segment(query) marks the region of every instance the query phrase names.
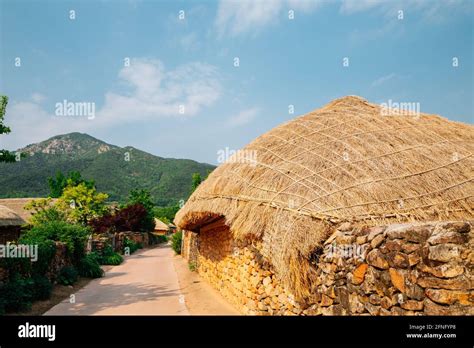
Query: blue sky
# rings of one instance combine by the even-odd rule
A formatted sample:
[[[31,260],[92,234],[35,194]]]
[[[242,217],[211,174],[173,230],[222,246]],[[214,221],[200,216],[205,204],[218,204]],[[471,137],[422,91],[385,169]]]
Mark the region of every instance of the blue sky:
[[[216,164],[218,151],[226,148],[239,149],[256,137],[283,122],[320,107],[336,98],[348,95],[359,95],[377,104],[391,101],[420,103],[422,112],[440,114],[452,120],[474,123],[474,82],[473,59],[474,1],[402,0],[398,1],[350,0],[337,1],[275,0],[247,1],[38,1],[0,0],[1,45],[0,50],[0,93],[10,97],[5,123],[12,128],[12,134],[0,138],[0,148],[14,149],[60,134],[76,131],[84,132],[110,143],[122,146],[130,145],[162,157],[188,158]],[[93,119],[80,116],[57,117],[54,106],[65,99],[71,102],[95,103],[96,113]],[[349,58],[349,67],[343,67],[343,57]],[[295,114],[288,114],[289,104],[294,105]],[[458,58],[459,66],[453,67],[453,57]],[[294,10],[294,19],[288,19],[290,10]],[[21,58],[21,66],[15,66],[16,58]],[[75,19],[70,19],[70,10],[75,11]],[[130,66],[125,66],[125,58],[130,58]],[[178,18],[183,9],[185,18]],[[240,65],[234,66],[236,56]]]

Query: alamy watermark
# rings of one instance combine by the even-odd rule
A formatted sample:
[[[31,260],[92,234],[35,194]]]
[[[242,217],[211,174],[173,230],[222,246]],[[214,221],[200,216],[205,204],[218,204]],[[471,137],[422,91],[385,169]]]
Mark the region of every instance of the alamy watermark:
[[[326,254],[330,259],[335,258],[342,258],[346,259],[353,258],[363,260],[365,259],[365,253],[369,245],[348,244],[344,244],[340,245],[334,243],[326,246],[325,249]]]
[[[55,116],[59,116],[87,117],[90,121],[95,118],[95,102],[72,102],[65,99],[63,101],[55,104]]]
[[[232,150],[227,147],[217,151],[217,162],[221,164],[224,163],[246,163],[252,166],[256,166],[257,162],[257,150]]]
[[[0,244],[0,258],[30,258],[35,263],[38,259],[38,244],[33,245],[8,243],[6,244]]]
[[[380,104],[381,108],[380,112],[382,116],[409,116],[420,117],[420,102],[395,102],[390,99],[386,102]]]

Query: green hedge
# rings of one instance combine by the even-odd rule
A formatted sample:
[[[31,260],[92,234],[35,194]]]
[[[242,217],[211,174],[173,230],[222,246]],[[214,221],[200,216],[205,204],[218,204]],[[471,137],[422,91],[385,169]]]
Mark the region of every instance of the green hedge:
[[[118,265],[122,263],[123,262],[123,258],[121,255],[114,251],[110,245],[107,245],[104,249],[101,256],[99,258],[99,263],[102,265]]]
[[[160,235],[150,234],[151,242],[153,244],[157,244],[166,243],[168,241],[168,237],[165,235]]]
[[[64,221],[47,221],[34,226],[20,237],[17,244],[38,245],[38,258],[34,263],[28,258],[1,258],[0,266],[8,271],[9,278],[5,284],[0,287],[0,313],[26,311],[31,307],[31,303],[36,300],[44,300],[49,298],[52,290],[52,285],[46,276],[56,251],[55,242],[59,241],[66,245],[68,255],[73,264],[62,268],[57,279],[60,284],[71,285],[77,280],[78,273],[84,277],[96,278],[103,276],[103,271],[100,266],[98,256],[93,253],[86,255],[84,249],[91,229],[75,224],[70,224]],[[107,262],[118,263],[121,256],[117,254],[111,256]]]
[[[99,278],[103,276],[105,272],[101,268],[99,262],[100,257],[96,253],[92,252],[81,259],[78,266],[78,270],[80,275],[84,277],[93,278]]]
[[[126,238],[125,239],[123,243],[123,253],[125,254],[127,249],[125,248],[128,248],[130,255],[134,253],[136,250],[144,248],[143,247],[141,243],[134,242],[133,240]]]
[[[59,274],[58,277],[58,283],[62,284],[63,285],[72,285],[77,281],[78,277],[78,273],[76,269],[72,266],[66,266],[61,269]]]
[[[77,264],[84,255],[84,248],[91,231],[89,228],[74,224],[71,224],[64,221],[52,221],[37,225],[35,225],[20,238],[19,242],[23,244],[33,244],[46,243],[54,241],[58,241],[66,244],[68,253],[71,257],[74,264]]]
[[[21,276],[17,274],[7,283],[0,288],[0,311],[2,314],[6,312],[21,312],[29,310],[31,308],[31,304],[34,299],[34,282],[32,278],[26,278]]]
[[[171,245],[176,254],[181,254],[182,233],[181,231],[180,231],[175,233],[174,233],[171,238]]]

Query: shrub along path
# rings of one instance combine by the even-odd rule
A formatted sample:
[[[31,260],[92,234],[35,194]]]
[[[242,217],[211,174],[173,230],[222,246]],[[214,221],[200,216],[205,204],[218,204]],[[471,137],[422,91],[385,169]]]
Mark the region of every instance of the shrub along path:
[[[173,262],[174,253],[168,245],[161,245],[154,248],[140,250],[130,256],[126,257],[123,264],[109,268],[104,277],[92,280],[89,284],[75,293],[75,303],[70,303],[69,298],[50,309],[45,315],[188,315],[189,311],[185,304],[183,295],[181,291]]]

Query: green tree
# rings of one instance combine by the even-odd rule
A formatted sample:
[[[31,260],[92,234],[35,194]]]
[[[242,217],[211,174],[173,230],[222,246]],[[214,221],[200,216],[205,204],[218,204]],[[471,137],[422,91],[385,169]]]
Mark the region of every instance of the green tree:
[[[154,210],[154,216],[166,223],[167,222],[173,222],[174,219],[176,214],[179,211],[180,207],[178,203],[174,205],[162,207],[155,207]]]
[[[174,233],[171,238],[171,245],[176,254],[181,254],[182,236],[182,231],[177,231],[179,232]]]
[[[150,192],[146,190],[142,189],[135,189],[130,191],[128,200],[126,206],[130,206],[136,204],[140,204],[146,209],[147,213],[146,220],[143,224],[145,226],[145,230],[149,231],[153,231],[155,226],[154,215],[154,211],[155,205],[152,200]]]
[[[143,205],[147,211],[152,211],[155,205],[152,200],[150,192],[144,189],[134,189],[130,191],[127,203],[127,205],[131,205],[136,204],[138,203]]]
[[[0,96],[0,135],[3,134],[8,134],[12,131],[9,127],[5,126],[3,122],[7,104],[8,104],[8,97],[6,96]],[[15,154],[9,151],[5,150],[0,150],[0,162],[15,162],[16,158]]]
[[[50,193],[49,197],[54,198],[59,198],[62,194],[63,189],[65,188],[67,184],[67,180],[63,173],[59,171],[58,171],[55,178],[53,177],[49,177],[48,180],[48,184],[50,188]]]
[[[202,182],[202,178],[200,173],[193,173],[192,176],[192,192],[194,192],[201,183]]]
[[[70,171],[66,177],[61,171],[58,171],[55,177],[48,177],[48,184],[50,188],[50,198],[59,198],[62,194],[66,186],[76,186],[84,182],[87,188],[95,188],[95,182],[91,180],[89,181],[82,178],[81,174],[77,171]]]
[[[98,192],[94,187],[88,187],[86,183],[82,182],[76,186],[69,185],[65,187],[61,196],[58,201],[58,207],[67,214],[67,219],[75,223],[79,223],[86,225],[89,220],[107,213],[107,208],[104,202],[109,198],[107,194]]]
[[[29,222],[32,226],[36,226],[42,224],[54,221],[66,221],[66,214],[62,211],[55,205],[53,203],[51,198],[42,199],[32,200],[25,205],[24,209],[32,211],[32,215]]]

